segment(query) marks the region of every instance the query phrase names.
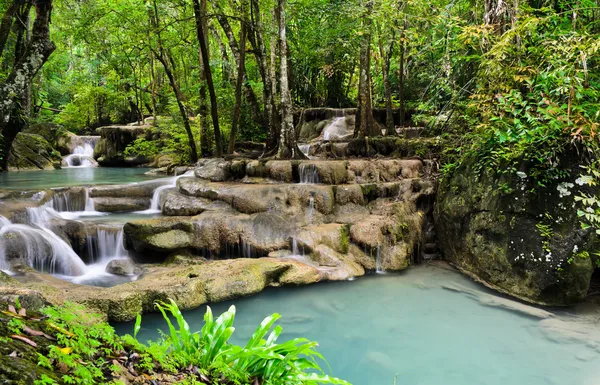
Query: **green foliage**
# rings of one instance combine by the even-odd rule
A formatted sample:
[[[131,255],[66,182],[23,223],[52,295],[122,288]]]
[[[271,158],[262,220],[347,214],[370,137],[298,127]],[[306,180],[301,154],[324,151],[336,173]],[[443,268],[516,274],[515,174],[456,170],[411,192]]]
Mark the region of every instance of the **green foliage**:
[[[190,154],[188,137],[180,118],[160,117],[156,126],[152,128],[152,133],[151,137],[141,137],[137,139],[126,148],[125,153],[126,156],[136,156],[140,155],[151,159],[158,155],[170,155],[174,157],[178,163],[190,163]],[[191,122],[195,137],[198,137],[198,128],[193,119]]]
[[[235,381],[247,382],[254,378],[262,379],[266,384],[349,384],[344,381],[324,374],[316,360],[324,358],[314,349],[318,344],[302,338],[294,339],[280,344],[276,342],[282,331],[280,326],[274,327],[275,322],[281,317],[277,314],[265,318],[244,347],[227,343],[234,331],[235,306],[215,319],[209,306],[204,317],[205,323],[200,332],[193,334],[175,302],[171,300],[170,303],[157,303],[157,307],[164,317],[170,331],[160,343],[163,353],[179,366],[194,365],[211,373],[222,375]],[[175,317],[177,328],[171,320],[170,316]]]
[[[596,102],[600,97],[600,78],[598,73],[587,69],[597,65],[598,35],[593,35],[584,29],[573,29],[566,15],[549,9],[533,10],[524,7],[516,24],[503,35],[486,35],[490,49],[482,55],[477,78],[477,90],[471,97],[469,113],[480,118],[480,123],[474,132],[473,146],[467,155],[476,155],[479,162],[478,167],[511,172],[517,171],[512,167],[522,162],[532,165],[528,176],[538,186],[543,187],[553,180],[567,176],[569,172],[559,166],[559,156],[573,143],[579,143],[594,153],[598,148],[596,134],[600,105]]]
[[[96,315],[87,313],[83,307],[69,303],[59,307],[49,307],[44,310],[47,324],[56,334],[56,343],[50,346],[47,354],[38,353],[38,366],[52,370],[58,367],[62,383],[87,385],[113,383],[113,375],[123,369],[113,361],[122,356],[131,356],[133,351],[138,357],[135,362],[135,371],[148,374],[161,373],[184,374],[183,383],[190,384],[206,383],[205,378],[226,379],[231,383],[260,383],[276,385],[300,385],[335,384],[350,385],[344,381],[324,374],[317,361],[324,359],[315,349],[316,343],[300,338],[277,344],[282,328],[273,324],[281,317],[277,314],[265,318],[245,346],[238,346],[228,343],[234,331],[235,306],[215,319],[210,308],[205,312],[203,329],[193,333],[173,300],[168,303],[160,302],[155,306],[163,315],[168,327],[168,333],[158,342],[141,343],[136,338],[141,326],[142,315],[137,316],[134,328],[134,336],[119,337],[107,323],[100,322]],[[36,381],[36,385],[55,384],[52,378],[44,376]]]

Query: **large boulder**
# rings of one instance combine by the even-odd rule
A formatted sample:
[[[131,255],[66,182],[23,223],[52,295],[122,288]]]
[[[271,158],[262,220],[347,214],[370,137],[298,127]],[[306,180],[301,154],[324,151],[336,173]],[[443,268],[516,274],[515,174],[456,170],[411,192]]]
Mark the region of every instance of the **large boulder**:
[[[580,172],[575,160],[565,157],[561,162],[560,168],[572,171],[569,178],[552,180],[546,187],[534,186],[528,164],[521,164],[515,172],[498,173],[494,170],[483,171],[480,177],[475,168],[476,160],[472,159],[443,180],[440,187],[435,211],[436,231],[439,237],[439,245],[447,260],[464,272],[491,287],[529,302],[546,305],[568,305],[578,302],[586,296],[594,269],[592,257],[594,238],[590,232],[581,228],[574,197],[581,187],[574,182]]]
[[[94,150],[94,157],[101,166],[115,167],[134,166],[150,163],[153,160],[142,156],[126,156],[124,153],[127,146],[139,138],[149,138],[151,135],[151,126],[107,126],[98,128],[97,131],[101,136]]]
[[[61,160],[60,153],[54,149],[50,143],[43,137],[37,134],[19,133],[16,137],[11,148],[8,159],[8,166],[10,171],[31,170],[48,170],[60,168]]]
[[[24,130],[23,133],[28,134],[34,134],[42,136],[51,146],[63,155],[67,155],[72,153],[72,137],[76,137],[76,135],[70,132],[60,125],[55,123],[39,123],[31,125]]]

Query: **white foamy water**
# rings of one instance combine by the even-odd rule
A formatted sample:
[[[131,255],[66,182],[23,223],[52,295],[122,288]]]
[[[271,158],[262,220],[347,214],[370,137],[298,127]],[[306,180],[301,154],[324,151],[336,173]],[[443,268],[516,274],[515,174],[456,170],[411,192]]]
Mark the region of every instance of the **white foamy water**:
[[[347,125],[345,117],[337,117],[323,129],[322,135],[324,140],[328,141],[335,140],[344,140],[352,138],[353,134],[354,134],[352,128]]]
[[[181,175],[170,178],[167,179],[165,185],[158,187],[154,190],[152,199],[151,204],[149,209],[140,211],[136,211],[135,213],[140,214],[157,214],[162,212],[161,201],[161,196],[164,191],[170,189],[177,187],[177,182],[180,178],[194,175],[194,171],[192,170]]]
[[[63,159],[63,166],[72,168],[76,167],[78,168],[93,167],[97,166],[97,164],[93,157],[94,153],[94,148],[100,137],[75,137],[71,140],[77,141],[75,142],[80,143],[74,147],[71,154],[67,156]]]

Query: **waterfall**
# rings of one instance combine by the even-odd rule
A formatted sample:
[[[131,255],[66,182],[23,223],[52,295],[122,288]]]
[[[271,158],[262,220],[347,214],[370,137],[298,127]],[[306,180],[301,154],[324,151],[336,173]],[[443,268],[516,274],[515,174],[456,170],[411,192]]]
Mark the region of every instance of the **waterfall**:
[[[0,269],[10,269],[9,254],[19,257],[16,259],[31,267],[43,272],[73,276],[84,274],[86,270],[85,264],[66,242],[46,227],[51,215],[47,211],[38,209],[28,209],[28,215],[33,225],[13,224],[4,217],[0,217]]]
[[[101,216],[109,214],[96,211],[93,199],[90,197],[89,188],[83,188],[83,195],[78,192],[69,190],[55,194],[53,197],[51,202],[52,208],[58,212],[60,217],[67,219],[76,219],[85,216]]]
[[[295,256],[304,256],[304,250],[300,250],[297,239],[294,237],[292,237],[292,255]]]
[[[317,168],[314,164],[310,164],[302,163],[299,167],[299,171],[300,183],[305,184],[316,184],[320,182],[319,174]]]
[[[311,144],[302,144],[298,146],[298,147],[302,153],[308,157],[310,157],[310,152]]]
[[[99,225],[96,229],[96,233],[92,235],[88,234],[86,238],[86,242],[90,259],[95,262],[107,262],[113,259],[127,257],[128,253],[124,247],[124,237],[123,226],[105,226]]]
[[[385,274],[385,270],[382,266],[381,255],[381,244],[378,243],[376,254],[376,273],[379,274]]]
[[[325,141],[350,139],[353,134],[353,130],[346,124],[345,117],[343,116],[336,118],[324,128],[322,134]]]
[[[169,189],[177,187],[177,182],[180,178],[193,175],[193,169],[181,175],[170,178],[167,180],[167,184],[159,187],[154,190],[151,202],[150,209],[146,210],[135,212],[141,214],[154,214],[161,213],[162,209],[160,200],[162,192]]]
[[[63,159],[63,165],[67,167],[95,167],[97,164],[93,157],[94,153],[94,148],[99,138],[100,137],[90,136],[86,137],[76,137],[71,140],[78,144],[72,149],[72,153]]]
[[[309,198],[309,206],[307,214],[309,222],[312,222],[313,220],[315,205],[315,200],[314,193],[311,193],[311,195]]]

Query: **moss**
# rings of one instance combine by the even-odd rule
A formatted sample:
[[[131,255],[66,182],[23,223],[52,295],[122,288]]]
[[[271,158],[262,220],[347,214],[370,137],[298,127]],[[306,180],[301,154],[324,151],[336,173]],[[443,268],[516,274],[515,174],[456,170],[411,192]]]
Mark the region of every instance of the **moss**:
[[[343,254],[347,254],[348,253],[349,245],[349,226],[344,226],[340,227],[340,250]]]
[[[40,135],[34,134],[19,133],[15,139],[8,160],[9,168],[13,169],[22,170],[49,169],[54,169],[56,164],[61,162],[61,156],[50,144],[45,138]]]

